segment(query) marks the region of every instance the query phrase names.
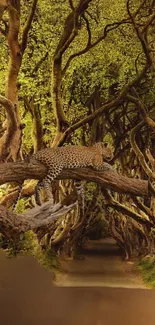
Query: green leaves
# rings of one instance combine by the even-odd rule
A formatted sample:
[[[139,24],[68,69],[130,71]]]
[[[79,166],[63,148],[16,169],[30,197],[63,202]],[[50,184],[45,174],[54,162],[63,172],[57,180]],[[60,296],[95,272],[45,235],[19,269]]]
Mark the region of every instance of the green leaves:
[[[71,124],[92,113],[88,107],[88,101],[97,88],[100,91],[102,102],[109,100],[109,90],[112,84],[118,83],[118,91],[130,80],[131,80],[143,69],[145,58],[140,41],[138,40],[136,32],[129,18],[126,8],[126,4],[124,0],[112,0],[109,7],[109,1],[91,1],[84,18],[80,17],[79,21],[78,34],[63,56],[62,69],[63,69],[71,56],[85,48],[87,44],[89,36],[92,43],[96,41],[105,34],[104,39],[84,54],[76,57],[71,61],[62,80],[61,92],[63,106],[70,124]],[[39,108],[43,125],[45,141],[46,143],[50,142],[55,133],[56,127],[52,104],[51,83],[51,76],[54,53],[63,32],[66,17],[71,13],[71,9],[67,1],[59,1],[49,0],[45,2],[41,0],[38,3],[33,22],[29,33],[27,47],[23,57],[22,67],[21,67],[18,80],[19,86],[19,98],[21,110],[21,115],[24,116],[23,121],[28,125],[27,130],[31,129],[32,117],[25,108],[24,100],[33,101]],[[8,56],[6,39],[3,35],[0,39],[0,52],[3,59],[0,63],[0,83],[1,91],[4,92],[7,73],[7,68]],[[146,91],[145,100],[150,100],[153,104],[154,84],[154,77],[152,72],[150,72],[144,82]],[[21,1],[21,35],[29,14],[32,3]],[[26,129],[24,131],[24,144],[27,148],[31,147],[29,138]],[[132,3],[132,13],[138,8],[139,2]],[[150,44],[153,39],[152,29],[150,27],[149,38]],[[142,15],[141,22],[143,24],[147,18]],[[77,133],[80,138],[81,129]],[[141,19],[139,14],[137,19]],[[27,140],[29,144],[26,145]],[[7,23],[7,17],[5,19]]]

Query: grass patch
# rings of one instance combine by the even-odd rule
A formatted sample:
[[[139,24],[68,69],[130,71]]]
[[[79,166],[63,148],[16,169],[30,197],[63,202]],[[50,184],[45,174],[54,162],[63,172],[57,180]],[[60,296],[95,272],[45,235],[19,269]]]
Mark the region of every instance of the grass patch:
[[[52,271],[55,269],[60,269],[60,264],[55,253],[50,249],[42,250],[42,249],[38,242],[37,237],[32,231],[29,231],[23,234],[23,238],[16,238],[15,240],[9,241],[6,239],[0,234],[0,248],[5,248],[6,254],[7,256],[11,258],[15,257],[19,255],[30,255],[36,258],[40,265]]]
[[[155,256],[153,256],[147,255],[149,256],[145,256],[139,263],[138,266],[138,270],[140,270],[142,277],[144,281],[149,287],[154,288],[155,288]]]

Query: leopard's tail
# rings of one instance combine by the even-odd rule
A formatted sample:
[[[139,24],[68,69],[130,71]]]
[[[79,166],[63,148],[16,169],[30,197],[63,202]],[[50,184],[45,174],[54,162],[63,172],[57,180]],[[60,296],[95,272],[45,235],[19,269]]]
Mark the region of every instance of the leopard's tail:
[[[23,183],[19,183],[17,196],[13,205],[12,206],[12,211],[14,212],[17,206],[19,199],[20,201],[23,186]]]

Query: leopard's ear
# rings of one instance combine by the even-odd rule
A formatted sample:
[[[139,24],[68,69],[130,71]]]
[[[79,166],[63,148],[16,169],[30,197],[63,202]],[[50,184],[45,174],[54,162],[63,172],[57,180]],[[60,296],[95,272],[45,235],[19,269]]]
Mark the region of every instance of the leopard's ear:
[[[96,142],[93,146],[105,148],[107,148],[109,144],[107,143],[109,142]]]

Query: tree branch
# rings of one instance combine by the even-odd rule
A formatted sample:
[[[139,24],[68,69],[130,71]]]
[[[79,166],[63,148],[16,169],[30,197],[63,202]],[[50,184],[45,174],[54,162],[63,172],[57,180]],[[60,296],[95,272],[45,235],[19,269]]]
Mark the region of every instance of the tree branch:
[[[4,206],[0,205],[0,231],[5,237],[10,238],[14,238],[22,233],[24,233],[29,230],[31,230],[37,233],[41,230],[41,235],[43,236],[48,232],[49,228],[53,221],[57,220],[59,217],[64,216],[76,205],[76,202],[67,206],[67,205],[63,206],[61,203],[55,204],[57,205],[52,206],[50,201],[49,201],[45,203],[40,207],[36,207],[32,209],[27,212],[20,214],[16,214],[11,211],[7,210]]]
[[[12,102],[8,99],[5,97],[0,95],[0,104],[3,105],[3,106],[6,110],[7,115],[8,114],[11,124],[12,127],[16,125],[16,120],[14,114],[14,106]]]
[[[107,24],[104,28],[103,35],[97,39],[97,40],[92,43],[91,42],[91,31],[89,27],[89,22],[85,16],[83,17],[86,22],[86,24],[88,35],[88,41],[86,47],[82,50],[71,55],[70,56],[66,63],[66,64],[62,71],[62,76],[64,76],[72,60],[76,57],[82,55],[86,53],[91,49],[97,45],[103,40],[105,39],[107,35],[110,31],[115,29],[119,27],[121,25],[125,23],[128,23],[128,20],[123,20],[119,22],[115,22],[110,24]]]
[[[3,96],[0,95],[0,104],[5,108],[7,117],[8,117],[7,120],[6,129],[3,134],[3,135],[0,139],[0,155],[2,159],[3,157],[4,154],[5,156],[6,150],[10,149],[9,148],[9,145],[16,131],[17,127],[17,123],[14,112],[14,106],[12,102],[8,99]]]
[[[75,7],[74,9],[73,1],[71,0],[69,0],[69,4],[72,10],[74,11]]]
[[[121,212],[121,213],[126,215],[137,221],[138,223],[143,224],[148,226],[152,226],[155,224],[150,220],[148,219],[150,218],[145,218],[140,214],[139,214],[133,210],[126,206],[118,202],[117,200],[111,199],[111,200],[107,205],[115,209],[119,212]]]
[[[136,142],[136,140],[135,138],[138,131],[144,124],[143,120],[142,122],[141,122],[132,129],[130,133],[130,141],[132,148],[136,155],[138,159],[140,164],[148,177],[151,178],[155,179],[155,172],[154,174],[150,168],[149,168],[148,164],[147,164],[144,156],[140,150]]]
[[[57,179],[76,179],[85,180],[89,182],[96,182],[100,184],[106,188],[108,188],[120,193],[127,193],[138,196],[148,196],[149,192],[148,191],[148,182],[145,180],[141,180],[129,178],[125,177],[118,173],[108,164],[104,162],[102,171],[97,171],[92,168],[83,168],[63,170]],[[47,170],[45,166],[38,162],[34,163],[28,163],[21,161],[23,162],[12,163],[8,163],[0,164],[0,185],[9,182],[15,182],[20,183],[27,179],[37,179],[41,180],[46,176]]]
[[[130,95],[127,95],[126,98],[131,102],[135,103],[140,112],[142,116],[142,117],[146,123],[147,123],[149,127],[151,127],[154,132],[155,130],[155,121],[147,115],[147,113],[145,107],[143,103],[140,99],[140,98],[135,97]],[[136,95],[137,95],[136,91],[133,89],[135,91]]]
[[[108,112],[111,108],[120,106],[126,99],[127,98],[125,98],[128,91],[142,79],[148,68],[147,62],[143,68],[138,74],[137,73],[135,78],[127,83],[122,89],[116,98],[105,104],[98,109],[94,112],[88,116],[79,121],[68,128],[66,130],[61,136],[57,145],[62,145],[67,139],[70,134],[74,131],[87,123],[88,123],[94,120],[98,117],[104,115],[102,114]]]
[[[64,53],[68,48],[78,34],[79,28],[79,18],[84,12],[88,7],[89,3],[93,0],[80,0],[78,4],[74,9],[67,17],[65,21],[63,32],[59,42],[56,48],[53,59],[52,80],[52,101],[54,114],[56,119],[57,127],[57,133],[53,142],[53,146],[57,146],[63,136],[63,134],[69,125],[63,108],[61,87],[62,85],[62,58]]]
[[[33,0],[32,6],[28,19],[23,31],[21,46],[22,53],[24,53],[25,49],[26,49],[27,43],[28,33],[31,27],[32,21],[35,13],[37,2],[39,0]]]
[[[91,31],[89,26],[89,22],[87,18],[86,18],[84,14],[83,15],[83,19],[85,20],[86,24],[87,31],[88,35],[88,39],[86,47],[82,50],[71,55],[70,56],[65,65],[62,71],[62,77],[64,76],[72,60],[76,57],[84,54],[89,51],[91,44]]]
[[[150,25],[151,25],[155,18],[155,13],[154,13],[151,15],[149,17],[142,30],[141,32],[137,25],[135,19],[136,15],[134,13],[133,15],[131,14],[129,2],[131,0],[128,0],[127,3],[127,11],[130,18],[133,24],[133,26],[135,30],[139,40],[140,40],[143,50],[144,53],[146,58],[147,65],[150,66],[152,62],[150,55],[150,51],[148,46],[147,37],[147,32]]]
[[[83,14],[83,13],[87,8],[89,4],[92,0],[80,0],[80,2],[77,7],[75,7],[74,11],[71,12],[67,17],[65,23],[64,31],[55,52],[54,57],[55,60],[60,60],[63,54],[69,46],[76,36],[78,32],[78,20],[79,16]]]

